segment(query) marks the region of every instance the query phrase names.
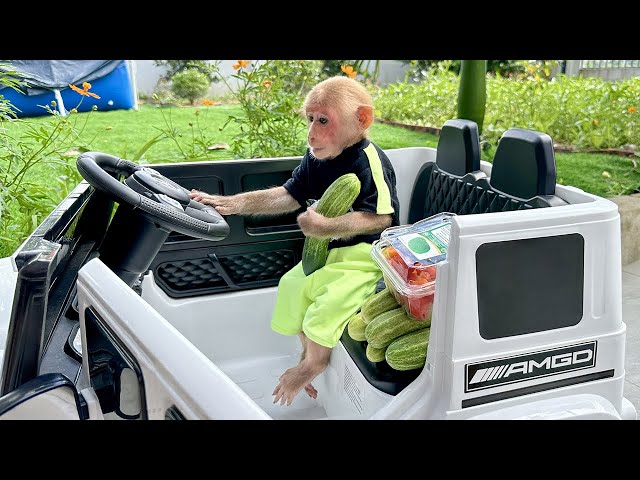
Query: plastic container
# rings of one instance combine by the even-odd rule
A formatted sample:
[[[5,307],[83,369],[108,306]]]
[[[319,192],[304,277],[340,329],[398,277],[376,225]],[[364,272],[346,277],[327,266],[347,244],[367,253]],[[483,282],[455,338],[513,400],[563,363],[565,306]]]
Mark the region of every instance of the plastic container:
[[[388,228],[381,234],[381,238],[373,243],[372,256],[382,271],[385,282],[397,300],[411,318],[420,321],[430,320],[433,306],[436,278],[436,265],[445,260],[450,234],[451,218],[455,214],[441,213],[410,225]]]

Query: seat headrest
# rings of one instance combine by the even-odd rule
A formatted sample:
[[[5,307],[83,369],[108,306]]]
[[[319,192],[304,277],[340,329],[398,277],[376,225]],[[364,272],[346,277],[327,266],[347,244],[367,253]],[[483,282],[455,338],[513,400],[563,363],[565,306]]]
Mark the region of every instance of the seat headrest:
[[[549,135],[531,130],[511,128],[502,135],[495,153],[490,179],[491,186],[496,190],[521,199],[529,199],[536,196],[555,195],[556,173],[556,166],[552,139]]]
[[[474,171],[480,170],[480,158],[479,137],[477,124],[473,121],[462,119],[452,119],[445,122],[441,130],[437,147],[436,159],[436,163],[439,169],[453,175],[461,176]]]

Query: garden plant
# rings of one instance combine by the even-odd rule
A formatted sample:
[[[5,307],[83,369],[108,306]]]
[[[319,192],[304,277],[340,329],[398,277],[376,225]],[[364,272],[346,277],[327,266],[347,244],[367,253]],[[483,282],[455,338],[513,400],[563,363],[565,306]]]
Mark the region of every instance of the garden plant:
[[[143,164],[240,158],[261,158],[303,155],[305,146],[305,125],[299,111],[304,95],[318,80],[340,73],[360,79],[372,90],[378,119],[410,125],[440,127],[447,120],[456,117],[460,81],[450,62],[437,62],[421,75],[420,83],[409,81],[383,86],[376,85],[372,75],[365,76],[357,69],[367,67],[363,62],[334,65],[335,71],[327,71],[328,61],[272,60],[257,62],[239,59],[230,78],[221,77],[215,63],[207,73],[210,78],[221,78],[231,92],[224,99],[194,98],[194,106],[178,107],[144,104],[137,110],[94,111],[79,113],[73,108],[67,116],[59,116],[54,105],[43,106],[50,115],[32,118],[17,118],[11,105],[0,96],[0,257],[10,255],[81,179],[75,167],[76,157],[85,150],[102,151]],[[557,145],[575,148],[575,153],[563,153],[561,147],[556,150],[558,181],[604,197],[640,192],[640,173],[636,148],[640,143],[640,78],[611,82],[600,79],[557,76],[550,81],[543,64],[508,77],[489,71],[486,77],[486,106],[481,139],[483,143],[482,160],[491,161],[498,140],[505,130],[514,126],[548,133]],[[416,146],[437,146],[437,135],[375,122],[370,135],[384,149]],[[20,80],[5,70],[0,76],[0,85],[17,86]],[[584,152],[608,148],[629,149],[629,156]],[[72,87],[83,97],[101,94],[86,84]],[[175,74],[188,70],[186,63]]]

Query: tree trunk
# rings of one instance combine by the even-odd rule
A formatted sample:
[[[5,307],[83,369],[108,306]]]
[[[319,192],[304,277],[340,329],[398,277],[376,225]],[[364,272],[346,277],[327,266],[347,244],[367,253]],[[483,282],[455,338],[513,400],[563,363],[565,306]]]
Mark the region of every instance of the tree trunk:
[[[462,60],[461,65],[457,107],[457,117],[463,119],[471,120],[477,123],[479,135],[481,134],[483,125],[486,103],[486,76],[487,60]]]

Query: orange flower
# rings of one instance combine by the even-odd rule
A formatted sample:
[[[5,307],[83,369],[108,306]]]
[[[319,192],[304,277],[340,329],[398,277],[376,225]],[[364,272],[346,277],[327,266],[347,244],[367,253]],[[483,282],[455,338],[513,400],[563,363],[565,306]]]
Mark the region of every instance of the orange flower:
[[[596,119],[594,119],[593,122],[594,125],[597,126],[599,125],[599,121]]]
[[[91,87],[91,86],[88,82],[84,82],[83,85],[84,89],[81,89],[75,85],[69,84],[69,87],[74,91],[83,96],[89,96],[100,100],[100,96],[88,91]]]
[[[240,68],[246,68],[250,63],[250,61],[246,60],[238,60],[236,64],[235,64],[231,66],[235,69],[233,70],[237,70]]]
[[[343,65],[341,65],[341,69],[348,77],[352,78],[352,79],[356,77],[357,73],[358,72],[354,70],[352,66],[348,65],[347,66]]]
[[[262,83],[262,86],[267,89],[272,85],[272,81],[268,80],[267,80]]]
[[[636,112],[636,108],[633,106],[632,106],[628,108],[628,112],[630,113],[634,113]]]
[[[211,106],[215,105],[215,102],[213,100],[207,99],[205,99],[200,103],[204,106]]]

